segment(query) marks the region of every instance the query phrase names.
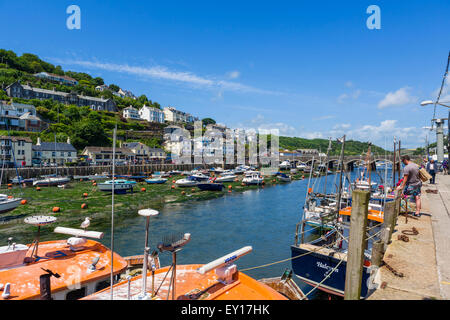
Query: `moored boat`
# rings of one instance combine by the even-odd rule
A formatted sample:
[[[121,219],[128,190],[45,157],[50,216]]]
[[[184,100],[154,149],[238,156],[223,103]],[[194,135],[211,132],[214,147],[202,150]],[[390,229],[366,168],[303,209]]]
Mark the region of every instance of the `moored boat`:
[[[11,196],[7,196],[6,194],[0,194],[0,213],[5,213],[13,210],[20,205],[22,199],[20,198],[15,198]]]
[[[149,179],[145,179],[145,182],[148,184],[162,184],[166,182],[167,180],[166,178],[158,177],[153,177]]]
[[[0,247],[0,278],[4,288],[0,300],[31,300],[44,299],[65,300],[78,299],[109,286],[110,282],[111,260],[111,251],[99,242],[89,239],[85,237],[99,239],[103,237],[103,233],[78,229],[56,227],[55,232],[73,236],[66,240],[60,240],[39,242],[39,229],[37,239],[30,245],[14,244],[11,239],[7,246]],[[48,216],[36,216],[27,218],[24,222],[40,227],[55,222],[57,218]],[[113,275],[117,275],[126,269],[128,263],[121,257],[114,252],[113,257]]]
[[[113,188],[113,184],[114,186],[114,193],[118,194],[122,194],[127,192],[128,190],[133,191],[133,186],[137,183],[134,181],[130,181],[122,179],[118,179],[114,180],[109,180],[102,183],[97,184],[99,190],[102,191],[108,192],[112,192]]]
[[[200,189],[206,191],[222,191],[222,190],[224,186],[222,183],[207,182],[205,183],[198,183],[196,186]]]
[[[70,182],[70,178],[66,177],[47,177],[47,178],[39,180],[35,180],[33,183],[33,186],[57,186],[66,184]]]

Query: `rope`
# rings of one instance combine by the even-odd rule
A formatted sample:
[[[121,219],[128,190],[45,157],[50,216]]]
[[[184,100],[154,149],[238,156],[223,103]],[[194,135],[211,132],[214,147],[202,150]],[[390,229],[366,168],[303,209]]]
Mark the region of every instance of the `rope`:
[[[320,247],[320,248],[298,255],[297,256],[288,258],[270,263],[258,266],[238,270],[242,272],[252,270],[266,267],[285,262],[299,258],[319,251],[325,248],[329,248],[335,244],[341,239],[339,239],[328,245]],[[344,240],[346,239],[345,237]]]

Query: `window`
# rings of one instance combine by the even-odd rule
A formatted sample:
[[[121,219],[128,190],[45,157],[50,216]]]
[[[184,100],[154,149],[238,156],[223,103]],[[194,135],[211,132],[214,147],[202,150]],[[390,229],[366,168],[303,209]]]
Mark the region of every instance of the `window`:
[[[53,151],[52,153],[52,157],[55,157],[56,156],[56,152]]]
[[[74,290],[71,291],[67,293],[66,298],[66,300],[77,300],[85,296],[86,294],[86,287],[82,287],[82,288]]]
[[[71,157],[71,152],[68,152],[68,157]]]

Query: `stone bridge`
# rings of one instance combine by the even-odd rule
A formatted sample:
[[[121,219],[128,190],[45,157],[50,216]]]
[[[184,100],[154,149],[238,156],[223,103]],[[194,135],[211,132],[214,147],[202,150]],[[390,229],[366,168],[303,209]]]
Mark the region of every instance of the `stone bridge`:
[[[280,161],[288,160],[297,164],[301,162],[311,165],[314,161],[314,165],[317,165],[325,160],[324,158],[320,159],[317,155],[313,157],[311,154],[306,156],[293,157],[291,156],[280,156]],[[346,170],[353,171],[354,167],[358,166],[365,161],[366,156],[344,156],[344,165]],[[388,155],[386,156],[373,156],[371,160],[371,165],[374,171],[377,163],[382,162],[387,162],[393,165],[394,157],[393,155]],[[329,169],[338,168],[339,156],[330,156],[327,160]],[[421,156],[411,156],[411,160],[416,162],[421,160]],[[395,166],[399,169],[400,167],[400,160],[397,155]]]

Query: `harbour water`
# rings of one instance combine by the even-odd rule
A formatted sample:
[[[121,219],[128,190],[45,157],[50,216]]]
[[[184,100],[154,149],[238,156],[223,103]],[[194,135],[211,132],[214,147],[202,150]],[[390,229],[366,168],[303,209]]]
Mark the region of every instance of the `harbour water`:
[[[187,202],[175,205],[165,205],[159,215],[150,219],[150,233],[149,242],[153,251],[156,247],[157,243],[161,241],[163,236],[175,233],[191,233],[191,240],[178,255],[178,264],[206,263],[235,250],[248,245],[253,246],[253,252],[241,258],[237,262],[239,269],[250,268],[285,259],[290,257],[290,246],[294,241],[296,223],[300,222],[300,216],[304,203],[308,179],[278,185],[268,188],[251,190],[240,193],[233,193],[217,199],[195,202]],[[145,218],[138,216],[137,211],[135,216],[129,214],[127,220],[122,220],[115,225],[115,245],[114,250],[123,256],[143,254],[145,227]],[[268,277],[280,276],[286,268],[291,268],[291,262],[287,261],[272,266],[246,271],[247,274],[257,279]],[[327,188],[329,192],[334,191],[336,182],[334,174],[327,178]],[[110,247],[110,235],[109,226],[104,225],[105,238],[101,242]],[[166,253],[160,255],[162,265],[169,265],[172,257]],[[380,184],[380,176],[384,177],[384,170],[377,173],[372,173],[372,180]],[[318,181],[316,185],[322,186],[315,191],[321,192],[324,184]],[[358,171],[356,170],[350,174],[353,182]],[[310,287],[297,281],[307,292]],[[119,195],[115,201],[120,201]]]

